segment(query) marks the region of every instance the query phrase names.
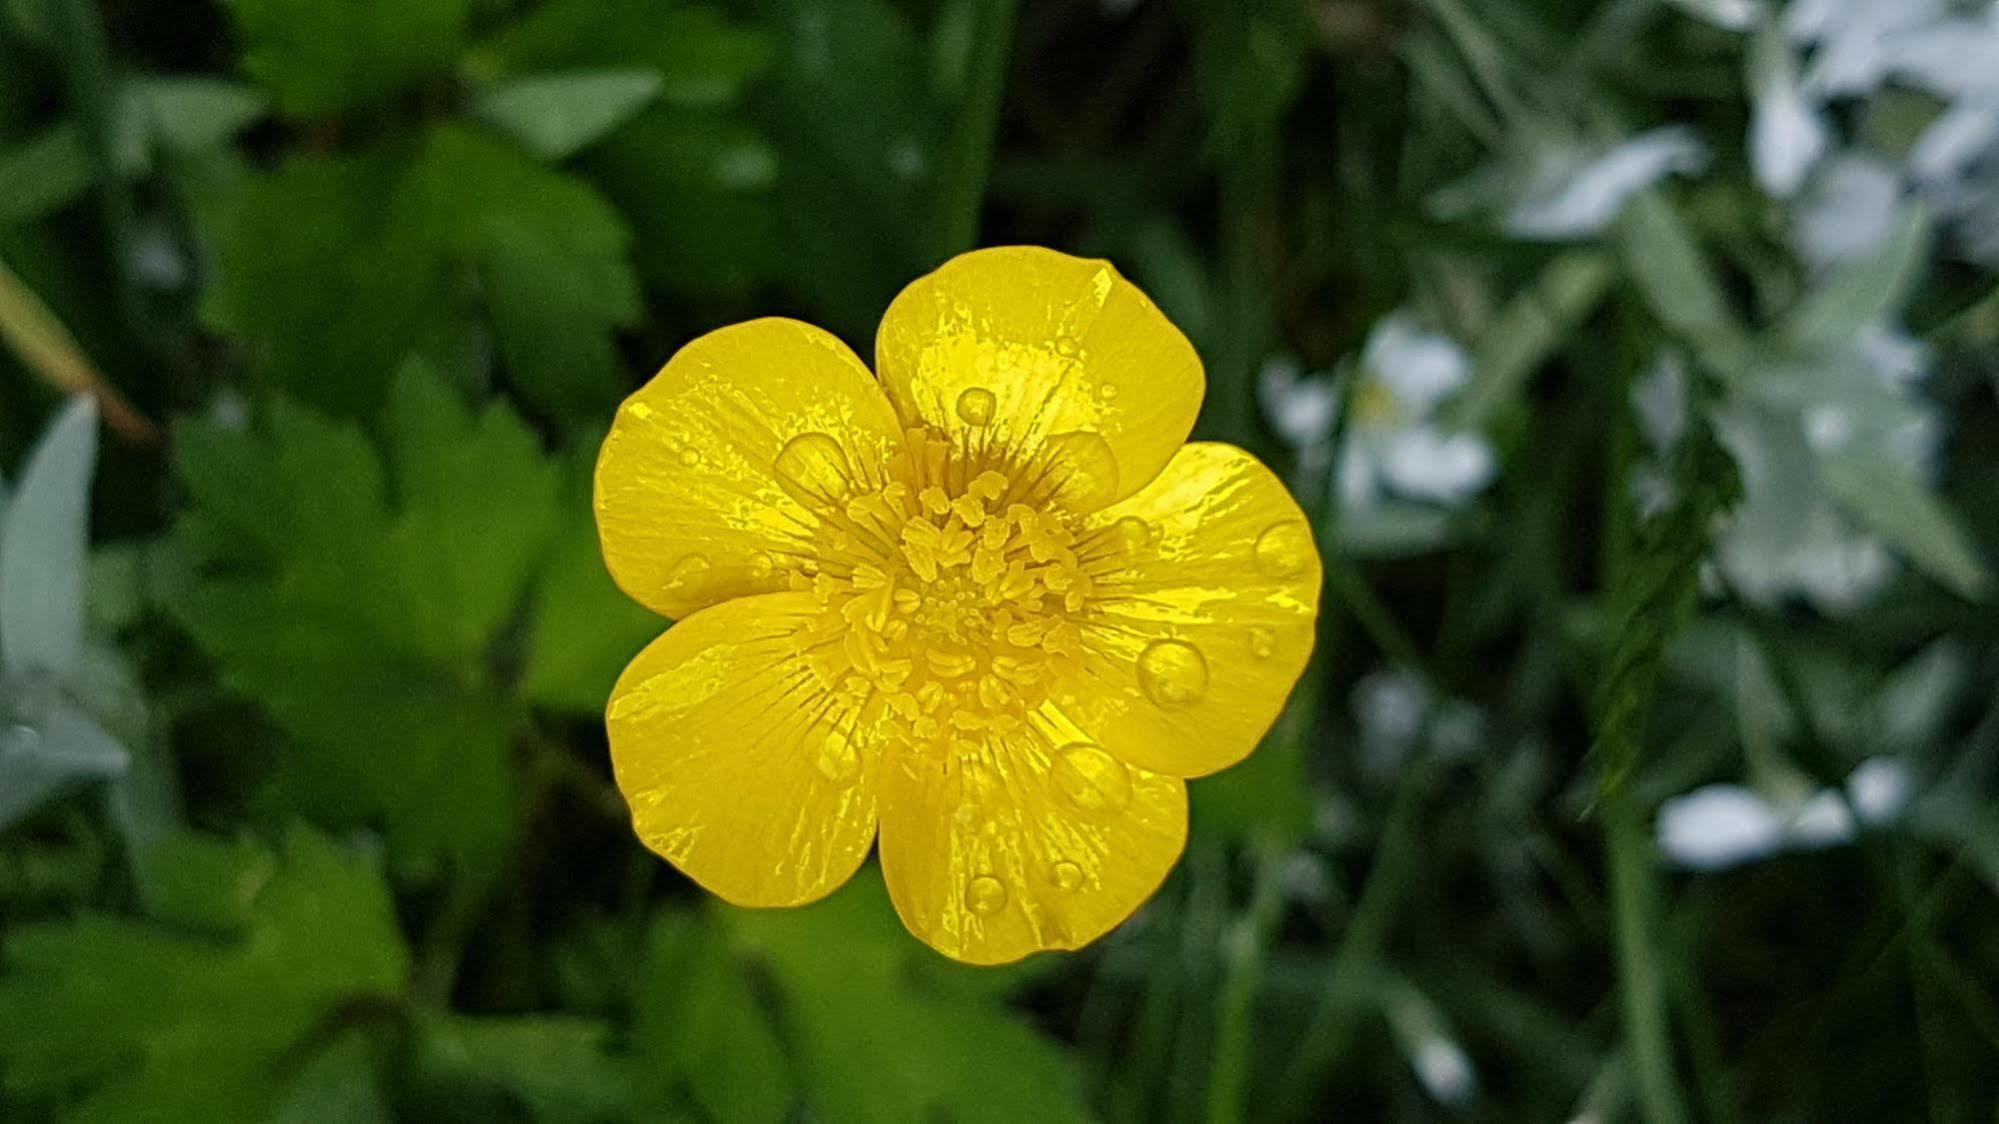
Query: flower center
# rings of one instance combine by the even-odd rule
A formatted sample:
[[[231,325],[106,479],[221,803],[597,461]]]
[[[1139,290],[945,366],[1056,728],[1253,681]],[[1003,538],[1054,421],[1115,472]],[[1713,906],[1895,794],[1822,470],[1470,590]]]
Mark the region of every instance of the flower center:
[[[946,745],[1016,728],[1046,699],[1051,682],[1077,665],[1095,584],[1091,571],[1130,546],[1131,527],[1085,534],[1062,497],[1105,487],[1101,457],[1078,441],[1058,443],[1024,466],[987,452],[958,448],[926,431],[912,430],[899,453],[879,471],[851,464],[835,442],[810,433],[790,442],[777,461],[778,480],[815,516],[808,547],[795,562],[791,587],[814,594],[822,611],[803,639],[809,663],[822,686],[869,721],[883,720],[916,745]]]

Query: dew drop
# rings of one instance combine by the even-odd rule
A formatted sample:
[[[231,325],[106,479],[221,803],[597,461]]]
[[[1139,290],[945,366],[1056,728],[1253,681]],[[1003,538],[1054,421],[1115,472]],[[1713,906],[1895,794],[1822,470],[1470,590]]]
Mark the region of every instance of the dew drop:
[[[749,560],[748,567],[751,577],[758,580],[769,577],[774,571],[775,563],[771,556],[765,552],[759,551],[752,554]]]
[[[956,400],[955,409],[959,418],[969,426],[982,427],[990,423],[996,408],[996,397],[992,391],[982,387],[972,387],[963,391]]]
[[[1089,743],[1075,743],[1057,750],[1051,769],[1051,781],[1070,803],[1085,811],[1112,812],[1123,808],[1131,801],[1132,783],[1129,771],[1122,763],[1099,747]]]
[[[1118,467],[1115,455],[1106,440],[1098,434],[1085,431],[1071,431],[1050,437],[1042,450],[1051,478],[1057,482],[1055,496],[1070,505],[1085,510],[1097,508],[1109,502],[1116,496],[1118,487]]]
[[[1135,550],[1147,544],[1151,537],[1151,526],[1144,520],[1136,516],[1126,516],[1119,519],[1115,525],[1115,530],[1119,540],[1127,549]]]
[[[1275,637],[1270,629],[1258,626],[1250,629],[1248,634],[1251,653],[1258,659],[1268,659],[1275,653]]]
[[[698,466],[702,460],[702,454],[692,446],[686,446],[679,451],[679,461],[684,467],[691,468]]]
[[[1006,905],[1008,895],[1004,885],[996,877],[982,874],[971,879],[964,892],[964,905],[974,913],[989,916],[998,912]]]
[[[710,561],[706,555],[699,553],[691,553],[680,559],[672,569],[668,585],[670,589],[681,589],[700,580],[708,574],[712,567]]]
[[[1310,532],[1303,523],[1294,521],[1275,524],[1265,529],[1256,540],[1254,554],[1258,565],[1269,575],[1279,577],[1294,575],[1306,569],[1310,564],[1314,553]]]
[[[792,497],[809,506],[836,504],[845,498],[849,491],[849,468],[845,452],[837,440],[825,433],[813,431],[799,434],[788,441],[775,459],[773,470],[781,487]]]
[[[1058,890],[1070,892],[1080,889],[1084,880],[1084,872],[1080,864],[1067,860],[1061,860],[1054,863],[1050,871],[1051,881]]]
[[[1120,390],[1118,385],[1107,383],[1098,388],[1098,398],[1107,403],[1113,401],[1118,397]]]
[[[861,770],[860,757],[850,738],[838,730],[828,732],[819,747],[815,762],[816,769],[828,780],[836,784],[847,784],[857,779]]]
[[[1157,640],[1148,645],[1138,659],[1138,677],[1143,690],[1153,703],[1163,710],[1182,710],[1199,702],[1207,690],[1209,676],[1207,662],[1199,650],[1186,642],[1175,640]]]

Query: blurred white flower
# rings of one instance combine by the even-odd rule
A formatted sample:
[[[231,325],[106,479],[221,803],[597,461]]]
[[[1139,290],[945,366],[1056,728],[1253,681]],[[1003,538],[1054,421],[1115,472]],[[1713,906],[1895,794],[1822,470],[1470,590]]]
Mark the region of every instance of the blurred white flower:
[[[1841,793],[1830,790],[1821,790],[1814,793],[1796,808],[1786,826],[1785,840],[1793,849],[1810,850],[1829,848],[1851,841],[1855,830],[1853,815]]]
[[[1496,465],[1492,450],[1482,437],[1462,432],[1446,432],[1428,425],[1393,434],[1384,444],[1381,460],[1382,475],[1393,489],[1409,497],[1444,504],[1453,503],[1482,489],[1492,478]]]
[[[1696,174],[1707,167],[1707,149],[1690,127],[1668,126],[1640,134],[1593,158],[1574,156],[1556,160],[1543,167],[1523,198],[1507,214],[1504,225],[1508,233],[1523,239],[1564,240],[1591,236],[1613,221],[1632,196],[1671,174]]]
[[[1634,382],[1631,394],[1641,433],[1655,452],[1667,452],[1676,446],[1684,435],[1691,416],[1691,382],[1685,358],[1676,351],[1663,351],[1649,371]]]
[[[1447,506],[1463,502],[1491,482],[1497,461],[1488,442],[1479,434],[1445,428],[1435,417],[1446,400],[1470,380],[1470,357],[1448,336],[1421,330],[1407,314],[1395,313],[1378,323],[1364,350],[1339,460],[1340,501],[1350,510],[1370,507],[1388,495]]]
[[[1411,1052],[1410,1064],[1419,1082],[1433,1099],[1444,1105],[1458,1105],[1469,1101],[1477,1091],[1476,1075],[1468,1057],[1456,1042],[1441,1036],[1429,1036],[1418,1042]]]
[[[1942,0],[1795,0],[1786,9],[1785,30],[1794,41],[1816,47],[1805,81],[1806,90],[1818,98],[1866,93],[1880,86],[1893,66],[1899,41],[1910,32],[1927,27],[1945,14]]]
[[[1849,776],[1846,783],[1849,797],[1862,822],[1872,826],[1895,819],[1907,804],[1913,788],[1913,782],[1905,763],[1896,758],[1874,757],[1862,762]]]
[[[1916,178],[1927,186],[1953,194],[1957,180],[1968,172],[1976,161],[1999,145],[1999,98],[1973,98],[1959,101],[1949,106],[1921,134],[1909,155],[1909,168]]]
[[[1755,23],[1760,13],[1756,0],[1671,0],[1675,5],[1690,14],[1730,31],[1748,31]]]
[[[1273,358],[1265,363],[1259,378],[1258,393],[1261,406],[1277,435],[1294,449],[1304,451],[1323,444],[1329,437],[1338,412],[1338,391],[1331,379],[1303,375],[1296,359],[1287,356]]]
[[[1661,803],[1656,835],[1661,854],[1670,862],[1685,869],[1705,871],[1722,870],[1766,858],[1785,850],[1818,850],[1850,843],[1856,832],[1855,815],[1866,825],[1878,825],[1896,818],[1907,803],[1912,787],[1905,765],[1893,758],[1875,757],[1857,765],[1844,784],[1845,792],[1822,788],[1795,794],[1788,800],[1775,800],[1753,789],[1735,784],[1712,784]]]
[[[1699,870],[1721,870],[1775,854],[1783,835],[1781,819],[1762,796],[1740,785],[1714,784],[1665,801],[1658,810],[1657,843],[1667,860],[1684,868]]]
[[[1796,202],[1792,213],[1791,236],[1800,256],[1817,270],[1864,258],[1879,251],[1894,233],[1902,217],[1903,183],[1900,168],[1882,159],[1862,154],[1843,153],[1826,161]]]
[[[1792,60],[1777,46],[1763,53],[1777,56],[1756,67],[1748,150],[1758,184],[1773,197],[1788,198],[1796,193],[1830,144],[1830,131],[1818,102],[1807,99],[1799,83]]]

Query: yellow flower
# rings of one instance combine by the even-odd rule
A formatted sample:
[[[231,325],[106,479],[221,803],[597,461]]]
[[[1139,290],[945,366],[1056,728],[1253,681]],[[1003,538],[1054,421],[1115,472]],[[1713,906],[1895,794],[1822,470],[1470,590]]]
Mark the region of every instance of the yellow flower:
[[[818,899],[845,882],[880,836],[881,866],[897,910],[911,932],[951,958],[987,964],[1088,943],[1126,918],[1155,890],[1184,848],[1187,778],[1215,772],[1247,756],[1278,713],[1310,653],[1322,575],[1309,526],[1282,484],[1252,456],[1227,444],[1184,444],[1205,389],[1198,355],[1156,307],[1107,263],[1015,246],[964,254],[909,286],[889,307],[878,333],[875,374],[833,335],[797,321],[767,318],[722,329],[691,342],[620,408],[597,463],[594,506],[607,567],[629,596],[679,623],[638,655],[616,684],[606,713],[613,764],[641,840],[710,891],[739,906],[789,906]]]

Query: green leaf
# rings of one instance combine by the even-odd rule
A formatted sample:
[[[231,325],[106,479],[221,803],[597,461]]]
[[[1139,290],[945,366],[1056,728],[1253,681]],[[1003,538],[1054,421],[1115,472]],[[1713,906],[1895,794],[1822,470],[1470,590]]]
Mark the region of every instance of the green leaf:
[[[1532,376],[1600,303],[1614,276],[1611,263],[1597,250],[1579,250],[1565,253],[1548,264],[1533,284],[1508,303],[1477,341],[1474,358],[1476,376],[1471,385],[1450,404],[1453,420],[1460,426],[1476,427],[1500,406],[1515,399]]]
[[[372,861],[350,855],[311,831],[296,829],[286,838],[275,873],[257,895],[238,939],[219,943],[120,918],[90,914],[70,921],[15,927],[4,942],[8,974],[0,978],[0,1025],[34,1028],[34,1033],[0,1035],[0,1074],[12,1090],[49,1091],[82,1086],[83,1098],[66,1119],[185,1121],[256,1118],[275,1104],[286,1063],[334,1011],[351,1002],[393,999],[401,994],[409,966],[389,896]]]
[[[501,1090],[538,1120],[558,1124],[591,1124],[601,1120],[630,1118],[636,1111],[629,1072],[607,1052],[609,1029],[597,1020],[568,1015],[479,1017],[439,1014],[421,1022],[421,1065],[430,1080],[449,1086]]]
[[[427,77],[447,72],[462,47],[471,0],[340,0],[331,4],[310,0],[224,0],[245,43],[244,70],[270,91],[281,112],[294,117],[320,117],[377,103]]]
[[[579,460],[563,508],[565,515],[531,598],[527,663],[522,687],[530,702],[556,710],[600,716],[617,677],[639,650],[663,631],[665,622],[627,597],[612,581],[602,559],[589,500],[590,482],[589,463]]]
[[[995,1002],[977,1003],[962,990],[940,989],[912,966],[933,956],[902,929],[877,877],[866,871],[838,893],[814,906],[784,911],[739,911],[727,915],[740,947],[764,963],[777,985],[811,1098],[827,1120],[916,1121],[946,1118],[962,1123],[1090,1120],[1074,1058],[1020,1015]],[[950,972],[979,972],[954,966]]]
[[[1743,370],[1750,350],[1747,333],[1680,213],[1655,188],[1635,195],[1624,209],[1615,227],[1626,269],[1653,312],[1665,326],[1719,372],[1728,376]]]
[[[659,95],[662,84],[658,74],[644,70],[596,70],[529,76],[505,82],[482,93],[474,104],[475,114],[513,136],[530,151],[546,159],[561,160],[580,152],[631,118]]]
[[[378,1045],[362,1031],[347,1031],[300,1068],[267,1124],[389,1124],[393,1119],[381,1087],[381,1064]]]
[[[407,192],[409,154],[399,148],[359,156],[294,158],[273,174],[247,176],[201,212],[215,252],[215,278],[203,296],[202,315],[209,327],[249,342],[257,371],[271,384],[304,402],[347,416],[371,415],[379,406],[391,376],[413,352],[442,361],[462,349],[470,303],[463,266],[455,262],[434,204]]]
[[[148,76],[134,80],[134,88],[156,136],[167,146],[185,151],[201,151],[225,145],[237,134],[269,112],[269,101],[255,89],[230,81],[198,76]]]
[[[617,328],[637,322],[639,304],[638,285],[628,260],[630,236],[619,214],[585,183],[537,165],[516,148],[471,130],[446,126],[432,134],[416,170],[412,193],[444,222],[455,253],[476,268],[504,360],[518,389],[533,403],[563,417],[596,415],[613,404],[624,379],[611,339]]]
[[[1949,511],[1907,467],[1875,453],[1856,451],[1823,455],[1820,460],[1824,483],[1829,493],[1851,516],[1905,556],[1916,568],[1966,599],[1981,600],[1991,588],[1991,573]]]
[[[776,277],[782,259],[772,195],[778,161],[765,140],[728,110],[767,69],[775,53],[770,35],[758,26],[727,21],[713,10],[661,0],[558,0],[535,11],[474,51],[476,69],[523,78],[545,71],[638,67],[661,76],[661,101],[616,129],[584,155],[580,166],[632,222],[640,266],[651,284],[670,291],[741,290]]]
[[[660,1103],[684,1090],[712,1119],[751,1122],[788,1120],[797,1095],[796,1082],[770,1019],[761,1008],[742,969],[730,953],[726,931],[708,914],[663,914],[649,933],[645,974],[636,991],[631,1056],[650,1103]]]
[[[0,195],[0,228],[32,220],[56,210],[80,196],[94,180],[94,164],[83,142],[81,130],[72,122],[62,122],[9,149],[0,152],[0,183],[7,187]]]
[[[341,415],[368,415],[379,407],[391,375],[413,354],[454,370],[467,354],[475,278],[513,382],[532,403],[563,417],[599,413],[613,403],[621,378],[611,335],[638,316],[637,283],[627,257],[629,234],[617,213],[585,183],[541,165],[509,141],[460,126],[445,126],[413,146],[396,146],[358,157],[296,159],[274,175],[249,177],[212,209],[209,220],[217,245],[217,275],[202,309],[210,326],[254,343],[260,372],[289,394]]]
[[[1827,283],[1809,294],[1787,317],[1783,329],[1793,343],[1805,348],[1832,349],[1848,346],[1860,331],[1898,313],[1919,281],[1928,262],[1931,224],[1927,211],[1917,204],[1907,207],[1898,228],[1875,256],[1845,267]]]
[[[663,100],[675,106],[714,107],[737,101],[747,85],[765,72],[773,58],[771,39],[760,28],[731,21],[714,8],[665,0],[559,0],[542,6],[473,52],[478,67],[515,74],[560,68],[641,67],[659,75]]]
[[[147,909],[157,919],[190,929],[238,931],[252,923],[256,902],[279,868],[277,858],[250,836],[225,837],[184,832],[166,836],[135,858],[148,881]]]
[[[82,654],[86,613],[84,600],[89,529],[90,484],[96,461],[98,420],[94,399],[80,395],[73,397],[30,454],[0,526],[0,667],[17,674],[37,669],[59,679],[73,673]]]
[[[414,365],[400,375],[384,418],[386,460],[357,430],[277,402],[256,431],[186,426],[180,441],[180,472],[194,503],[178,533],[207,564],[207,575],[178,597],[172,609],[221,669],[225,683],[258,701],[299,745],[285,768],[299,810],[328,822],[381,821],[418,860],[444,855],[472,861],[490,855],[510,826],[511,781],[506,764],[522,707],[497,677],[492,648],[520,609],[556,525],[560,474],[519,419],[497,404],[476,415],[431,371]]]

